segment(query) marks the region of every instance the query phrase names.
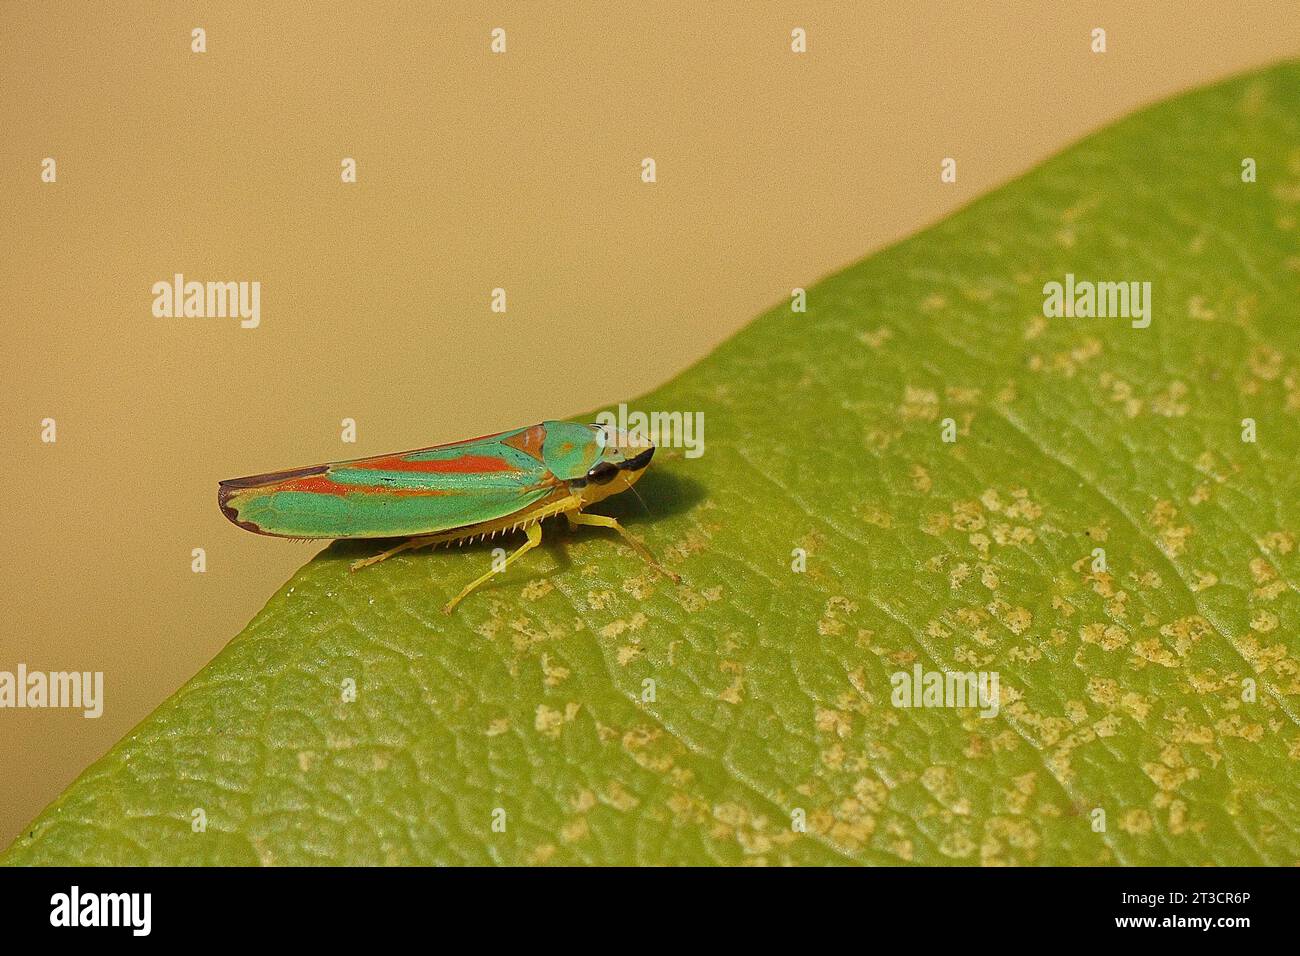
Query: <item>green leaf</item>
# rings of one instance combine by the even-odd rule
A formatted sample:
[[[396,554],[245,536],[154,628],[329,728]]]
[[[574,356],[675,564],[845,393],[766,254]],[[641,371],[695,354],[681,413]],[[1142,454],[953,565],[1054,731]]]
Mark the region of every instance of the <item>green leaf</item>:
[[[1163,103],[1097,134],[933,228],[817,284],[802,315],[782,304],[635,408],[704,412],[706,451],[700,459],[663,449],[640,487],[649,515],[632,499],[607,505],[687,580],[679,589],[650,573],[611,532],[548,530],[548,542],[446,618],[439,606],[490,562],[489,545],[403,555],[354,575],[346,562],[373,547],[335,546],[303,568],[213,662],[68,789],[8,850],[5,863],[783,863],[1283,864],[1300,860],[1297,456],[1300,451],[1300,243],[1300,65],[1292,63]],[[1152,282],[1153,322],[1143,330],[1123,318],[1043,318],[1045,282],[1077,279]],[[1000,710],[893,707],[890,675],[921,669],[998,672]],[[1258,183],[1241,181],[1243,158],[1257,161]],[[1242,441],[1244,418],[1256,422],[1258,441]],[[807,571],[792,571],[796,547],[807,551]],[[493,832],[494,809],[505,809],[505,832]],[[948,417],[957,441],[940,441]]]

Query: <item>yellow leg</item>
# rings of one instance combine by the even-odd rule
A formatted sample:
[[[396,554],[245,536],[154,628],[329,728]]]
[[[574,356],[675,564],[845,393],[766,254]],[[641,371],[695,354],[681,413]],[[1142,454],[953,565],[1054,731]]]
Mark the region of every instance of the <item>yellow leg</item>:
[[[376,555],[355,561],[350,566],[350,570],[354,572],[371,565],[376,564],[404,551],[417,549],[422,547],[431,546],[439,542],[440,536],[436,535],[411,538],[400,544]]]
[[[525,530],[529,540],[507,558],[499,571],[505,571],[512,562],[541,543],[542,537],[540,522],[530,524]],[[459,603],[475,589],[499,573],[497,569],[493,568],[470,583],[454,598],[447,603],[443,608],[444,613],[450,614]]]
[[[571,527],[582,525],[610,528],[618,532],[631,547],[652,567],[676,583],[681,584],[681,578],[661,565],[645,545],[635,538],[614,518],[602,515],[588,514],[576,511],[565,514]]]

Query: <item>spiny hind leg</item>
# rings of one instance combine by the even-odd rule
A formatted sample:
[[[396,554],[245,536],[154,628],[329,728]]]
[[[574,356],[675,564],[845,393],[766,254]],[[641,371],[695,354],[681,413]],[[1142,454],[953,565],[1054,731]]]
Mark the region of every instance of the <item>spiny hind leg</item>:
[[[583,525],[609,528],[618,532],[643,560],[656,570],[677,584],[681,583],[681,577],[663,567],[645,545],[633,536],[614,518],[602,515],[588,514],[578,511],[565,513],[571,527]]]
[[[510,515],[500,519],[426,535],[415,536],[392,548],[371,557],[354,561],[350,566],[353,571],[378,563],[401,552],[444,544],[473,541],[476,537],[480,540],[493,537],[500,533],[516,530],[522,523],[536,521],[580,507],[580,499],[570,496],[530,511],[525,516]]]
[[[455,597],[442,607],[445,614],[450,614],[462,600],[478,587],[489,580],[497,574],[504,571],[518,558],[539,545],[542,540],[540,521],[528,525],[525,529],[528,539],[523,545],[510,555],[506,559],[499,569],[494,567],[469,584]]]
[[[363,568],[383,561],[399,553],[409,550],[432,546],[446,540],[445,535],[428,535],[410,538],[396,546],[373,556],[355,561],[350,566],[350,570],[355,572]]]

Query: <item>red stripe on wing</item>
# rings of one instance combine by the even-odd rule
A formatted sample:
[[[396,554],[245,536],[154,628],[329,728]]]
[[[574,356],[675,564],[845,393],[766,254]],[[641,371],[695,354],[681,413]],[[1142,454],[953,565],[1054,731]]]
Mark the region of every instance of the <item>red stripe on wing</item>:
[[[400,454],[363,460],[345,465],[349,468],[420,473],[468,473],[518,471],[515,466],[501,458],[496,456],[467,454],[445,459],[411,461]]]
[[[333,495],[383,495],[391,497],[428,497],[452,494],[453,490],[434,488],[397,488],[387,485],[369,485],[337,483],[324,474],[305,478],[293,479],[278,484],[265,490],[277,492],[300,492]]]

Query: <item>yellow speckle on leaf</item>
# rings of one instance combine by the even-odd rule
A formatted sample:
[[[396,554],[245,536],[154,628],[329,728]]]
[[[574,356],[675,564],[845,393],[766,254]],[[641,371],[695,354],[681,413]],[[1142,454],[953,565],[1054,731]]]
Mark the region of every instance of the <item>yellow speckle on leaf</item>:
[[[730,685],[718,694],[720,700],[733,704],[739,704],[742,699],[742,693],[744,666],[742,662],[734,660],[724,660],[719,663],[719,670],[733,675]]]
[[[566,843],[573,843],[585,839],[589,834],[589,826],[586,817],[578,817],[562,825],[560,832],[561,840]]]
[[[522,595],[526,600],[531,601],[537,600],[554,590],[554,587],[548,579],[540,578],[529,582],[522,590]]]
[[[1114,706],[1118,698],[1118,682],[1112,679],[1095,676],[1089,678],[1086,688],[1086,692],[1091,699],[1105,707],[1109,708]]]
[[[1151,831],[1153,824],[1150,813],[1146,810],[1141,808],[1135,808],[1124,813],[1120,820],[1120,828],[1125,832],[1131,835],[1143,835]]]
[[[1079,633],[1082,641],[1100,646],[1103,650],[1112,651],[1125,645],[1128,641],[1128,636],[1124,629],[1117,625],[1094,622],[1081,626]]]
[[[921,529],[924,533],[935,536],[940,535],[950,527],[950,519],[948,514],[940,512],[931,512],[922,519]]]
[[[578,702],[568,702],[565,706],[563,711],[549,707],[545,704],[538,704],[535,716],[535,730],[549,737],[558,738],[565,723],[571,722],[580,710],[581,706]]]
[[[1168,810],[1168,827],[1171,834],[1177,836],[1183,835],[1189,829],[1187,807],[1182,800],[1175,799],[1170,802]]]
[[[671,754],[664,752],[664,747],[655,746],[663,739],[663,731],[656,727],[636,726],[623,733],[622,740],[623,747],[641,766],[659,773],[666,773],[674,769],[674,759]]]
[[[1193,295],[1188,299],[1187,306],[1187,313],[1190,318],[1202,321],[1213,321],[1217,318],[1217,314],[1214,309],[1210,308],[1206,303],[1205,297],[1201,295]]]
[[[640,800],[630,792],[618,780],[611,780],[608,785],[604,797],[605,801],[615,808],[623,812],[627,812],[635,808],[640,804]]]
[[[1179,619],[1170,624],[1160,627],[1160,634],[1171,641],[1179,657],[1186,657],[1195,643],[1212,633],[1212,627],[1206,619],[1198,615],[1191,615]]]
[[[1217,721],[1214,726],[1215,731],[1222,737],[1233,737],[1256,743],[1262,740],[1264,736],[1264,729],[1263,724],[1248,722],[1239,714],[1232,714]]]
[[[1291,532],[1281,531],[1273,531],[1265,535],[1258,543],[1264,550],[1281,555],[1288,555],[1295,549],[1295,537]]]
[[[938,846],[939,851],[944,855],[957,860],[971,856],[976,850],[976,845],[964,826],[952,830],[944,834],[940,840]]]
[[[982,866],[1029,865],[1035,862],[1041,838],[1029,820],[1010,816],[992,817],[986,824],[980,847],[980,862]]]
[[[880,349],[893,335],[892,330],[885,326],[882,326],[873,331],[866,331],[859,333],[858,339],[865,344],[874,349]]]
[[[1121,698],[1120,705],[1122,710],[1140,723],[1144,723],[1152,710],[1152,701],[1135,692],[1127,692]]]
[[[1095,722],[1091,727],[1099,739],[1115,736],[1121,727],[1121,723],[1118,717],[1114,714],[1110,714]]]
[[[919,464],[913,464],[908,472],[914,489],[923,494],[928,494],[932,486],[932,482],[929,474],[926,468]]]
[[[642,612],[637,612],[629,620],[617,619],[604,626],[600,631],[600,635],[605,638],[614,638],[630,631],[636,631],[642,628],[648,620],[647,616]]]
[[[1255,557],[1249,563],[1249,569],[1253,578],[1257,584],[1263,584],[1272,580],[1276,577],[1276,573],[1268,561],[1260,557]]]
[[[975,501],[960,501],[953,503],[952,508],[953,516],[952,525],[956,530],[969,532],[983,529],[987,523],[979,503]]]
[[[535,848],[531,855],[531,862],[536,865],[542,865],[550,861],[555,855],[557,848],[552,844],[544,844]]]
[[[1254,376],[1265,381],[1275,381],[1281,374],[1285,358],[1280,351],[1270,346],[1261,344],[1252,349],[1247,358],[1247,365]]]
[[[1148,519],[1155,530],[1162,550],[1169,556],[1176,556],[1185,552],[1187,540],[1193,531],[1190,526],[1178,524],[1178,512],[1171,502],[1163,499],[1157,502]]]
[[[842,711],[825,708],[817,708],[815,715],[815,723],[818,731],[824,733],[832,733],[842,739],[849,737],[852,730],[852,715]]]
[[[939,416],[939,396],[934,390],[909,386],[905,386],[903,401],[899,408],[899,413],[903,419],[910,421],[935,421]]]
[[[888,529],[892,527],[893,521],[892,517],[886,512],[880,508],[874,505],[864,505],[861,510],[863,520],[870,524],[883,529]]]
[[[1032,624],[1032,615],[1025,607],[1016,607],[1004,606],[999,602],[996,606],[1001,613],[1000,618],[1003,625],[1016,635],[1024,633]]]
[[[1178,666],[1178,659],[1170,650],[1166,648],[1155,638],[1148,638],[1135,642],[1133,648],[1135,655],[1142,660],[1170,668]]]
[[[1184,382],[1174,381],[1152,398],[1150,403],[1153,412],[1164,417],[1180,417],[1185,416],[1189,409],[1189,405],[1183,401],[1189,390],[1188,386]]]
[[[1266,584],[1252,590],[1252,596],[1264,601],[1274,601],[1288,590],[1288,583],[1279,579],[1271,581]]]
[[[978,404],[982,393],[979,387],[946,386],[945,391],[945,397],[949,403],[960,406],[972,406]]]
[[[540,658],[546,686],[552,687],[557,686],[570,676],[570,670],[560,665],[551,663],[548,653],[543,653]]]
[[[845,617],[854,613],[858,610],[857,604],[842,596],[834,596],[827,601],[821,617],[818,622],[818,633],[824,636],[837,636],[845,631]]]
[[[1262,610],[1258,610],[1253,615],[1250,622],[1250,627],[1257,632],[1262,633],[1267,633],[1276,629],[1279,623],[1279,619],[1277,615],[1269,611]]]

